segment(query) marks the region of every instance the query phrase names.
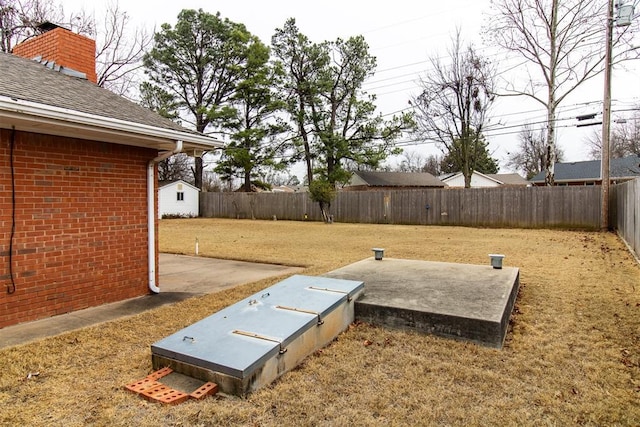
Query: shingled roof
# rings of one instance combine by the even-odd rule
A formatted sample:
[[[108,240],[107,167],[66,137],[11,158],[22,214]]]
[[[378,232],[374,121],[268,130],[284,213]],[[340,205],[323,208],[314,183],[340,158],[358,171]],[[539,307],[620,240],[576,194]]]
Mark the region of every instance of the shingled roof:
[[[110,123],[122,122],[123,126],[133,125],[142,130],[164,130],[169,131],[168,135],[175,133],[175,139],[184,139],[197,146],[199,141],[204,149],[208,145],[212,148],[223,145],[219,141],[183,127],[163,117],[152,111],[79,77],[70,76],[46,67],[35,61],[0,52],[0,115],[1,121],[5,126],[9,120],[4,120],[10,113],[14,118],[21,114],[25,116],[26,106],[33,107],[34,112],[39,108],[43,111],[51,110],[63,116],[66,111],[76,117],[86,117],[96,119],[104,118],[103,128],[109,128]],[[57,123],[57,129],[65,126],[65,117],[60,117]],[[66,118],[66,122],[74,120]]]
[[[554,181],[558,183],[568,182],[593,181],[597,181],[601,179],[601,164],[600,160],[587,161],[564,163],[556,163],[554,173]],[[640,176],[640,157],[636,155],[620,158],[615,158],[610,160],[610,175],[611,179],[628,179]],[[530,182],[535,183],[544,183],[546,171],[542,171],[531,179]]]
[[[525,186],[529,184],[527,180],[518,174],[516,173],[504,173],[502,174],[484,174],[487,176],[498,181],[504,185],[509,186]]]
[[[349,186],[356,186],[383,187],[444,187],[447,185],[431,174],[427,173],[384,172],[355,171]]]

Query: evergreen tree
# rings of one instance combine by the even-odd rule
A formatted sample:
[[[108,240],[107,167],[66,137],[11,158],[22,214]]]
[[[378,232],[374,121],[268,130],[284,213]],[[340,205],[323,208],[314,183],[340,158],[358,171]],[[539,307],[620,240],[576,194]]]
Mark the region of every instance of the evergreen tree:
[[[252,191],[252,178],[256,178],[265,168],[282,169],[288,164],[284,157],[288,144],[277,139],[287,128],[286,124],[275,115],[284,107],[283,102],[279,100],[273,90],[274,70],[269,64],[269,49],[254,36],[247,50],[247,59],[241,74],[242,80],[238,83],[235,94],[229,102],[233,113],[222,126],[230,132],[231,140],[225,149],[216,171],[228,180],[238,175],[243,179],[242,189],[246,192]]]
[[[467,158],[471,159],[470,167],[472,171],[476,171],[485,174],[494,174],[498,173],[499,167],[499,163],[497,159],[491,157],[488,148],[488,144],[482,136],[474,138],[475,143],[467,146],[461,142],[461,139],[456,139],[442,159],[440,165],[440,169],[442,173],[455,173],[460,172],[464,169],[464,164]]]
[[[221,18],[220,14],[213,15],[202,10],[184,10],[180,12],[175,27],[165,23],[154,37],[154,46],[144,59],[145,69],[151,83],[171,95],[179,107],[180,116],[184,123],[193,126],[197,132],[207,133],[213,130],[220,131],[223,123],[235,114],[230,104],[237,91],[237,82],[241,81],[246,67],[249,46],[254,39],[243,25]],[[195,186],[202,189],[203,158],[197,156],[195,160],[194,177]]]
[[[362,36],[352,37],[346,40],[338,39],[334,42],[312,43],[297,30],[294,19],[289,19],[283,29],[277,30],[272,40],[279,66],[284,72],[282,90],[284,99],[288,100],[287,111],[303,142],[310,192],[315,201],[319,203],[325,221],[329,220],[330,202],[337,184],[346,183],[351,175],[345,163],[376,167],[391,153],[398,153],[391,144],[404,130],[410,128],[414,122],[408,114],[385,121],[380,115],[375,116],[375,96],[369,95],[362,90],[362,84],[375,72],[376,60],[369,52],[367,44]]]

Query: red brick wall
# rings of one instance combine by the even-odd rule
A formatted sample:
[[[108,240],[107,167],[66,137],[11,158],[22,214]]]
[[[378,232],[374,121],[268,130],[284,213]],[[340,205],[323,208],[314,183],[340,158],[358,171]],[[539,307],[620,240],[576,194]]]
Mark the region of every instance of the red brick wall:
[[[158,152],[148,149],[21,132],[15,132],[14,156],[16,219],[13,258],[15,293],[10,294],[9,246],[12,218],[11,170],[9,160],[10,130],[0,129],[0,327],[148,294],[146,164]]]
[[[86,74],[88,79],[96,84],[97,76],[95,70],[95,52],[96,48],[95,41],[67,30],[59,27],[28,40],[14,47],[12,53],[18,56],[30,59],[40,55],[46,60],[53,61],[57,64]]]

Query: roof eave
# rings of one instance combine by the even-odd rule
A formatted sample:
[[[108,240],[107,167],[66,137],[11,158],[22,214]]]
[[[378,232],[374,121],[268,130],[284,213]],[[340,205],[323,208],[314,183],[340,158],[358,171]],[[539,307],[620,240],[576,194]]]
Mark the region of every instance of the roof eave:
[[[152,126],[106,117],[89,114],[77,111],[8,97],[0,95],[0,127],[7,128],[14,127],[18,130],[69,137],[165,150],[172,149],[175,141],[181,140],[185,151],[196,150],[204,151],[222,147],[225,143],[204,135],[171,129]]]
[[[175,184],[182,184],[187,186],[197,191],[201,191],[200,189],[196,187],[181,179],[178,179],[178,180],[166,183],[167,184],[159,185],[159,189],[171,186]]]
[[[477,171],[473,171],[473,173],[475,173],[489,180],[499,184],[504,186],[504,182],[496,178],[490,176],[486,174],[481,173]]]

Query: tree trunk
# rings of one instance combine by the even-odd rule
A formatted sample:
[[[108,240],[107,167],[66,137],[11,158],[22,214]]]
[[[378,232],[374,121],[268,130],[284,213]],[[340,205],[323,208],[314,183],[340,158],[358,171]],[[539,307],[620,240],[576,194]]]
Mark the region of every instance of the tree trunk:
[[[202,191],[203,187],[203,173],[204,165],[203,158],[195,156],[194,161],[195,166],[193,170],[194,176],[194,185]],[[207,123],[204,119],[204,115],[200,114],[196,116],[196,132],[203,133],[207,126]],[[204,152],[202,155],[204,156]]]
[[[548,186],[554,186],[555,165],[556,161],[555,151],[556,153],[555,144],[555,104],[549,104],[547,114],[548,127],[547,132],[547,148],[545,162],[545,168],[546,172],[545,177],[545,184]]]
[[[466,131],[466,136],[462,136],[467,140],[463,144],[463,155],[464,157],[462,174],[463,173],[465,188],[471,188],[471,180],[473,172],[473,168],[471,164],[471,160],[470,151],[471,151],[469,137],[470,131]]]
[[[197,157],[194,159],[195,161],[194,176],[194,184],[198,189],[202,190],[203,184],[203,179],[202,181],[203,173],[203,161],[202,157]]]
[[[304,120],[298,118],[298,128],[300,133],[303,140],[304,147],[305,153],[305,158],[307,177],[307,185],[311,184],[313,178],[313,174],[311,158],[311,153],[308,134],[304,124]],[[299,95],[299,108],[301,112],[304,111],[305,105],[303,98]]]
[[[313,180],[313,172],[312,167],[311,154],[310,145],[308,139],[308,135],[306,131],[303,126],[302,130],[302,134],[304,145],[305,154],[305,158],[307,177],[307,184],[310,184]]]
[[[545,170],[546,170],[545,183],[548,186],[554,186],[555,154],[555,126],[556,98],[555,94],[556,86],[556,77],[557,59],[556,42],[558,22],[558,4],[559,0],[553,0],[552,5],[550,32],[550,63],[548,81],[547,120],[548,125],[547,132],[547,148]]]
[[[244,179],[243,188],[245,192],[250,192],[252,191],[251,184],[251,175],[250,171],[245,171],[244,175]]]
[[[472,179],[471,173],[468,172],[470,171],[467,171],[463,173],[464,178],[464,182],[465,188],[471,188],[471,177]]]
[[[324,222],[328,224],[333,222],[330,213],[330,204],[325,204],[325,203],[321,201],[322,202],[318,202],[322,217]]]

